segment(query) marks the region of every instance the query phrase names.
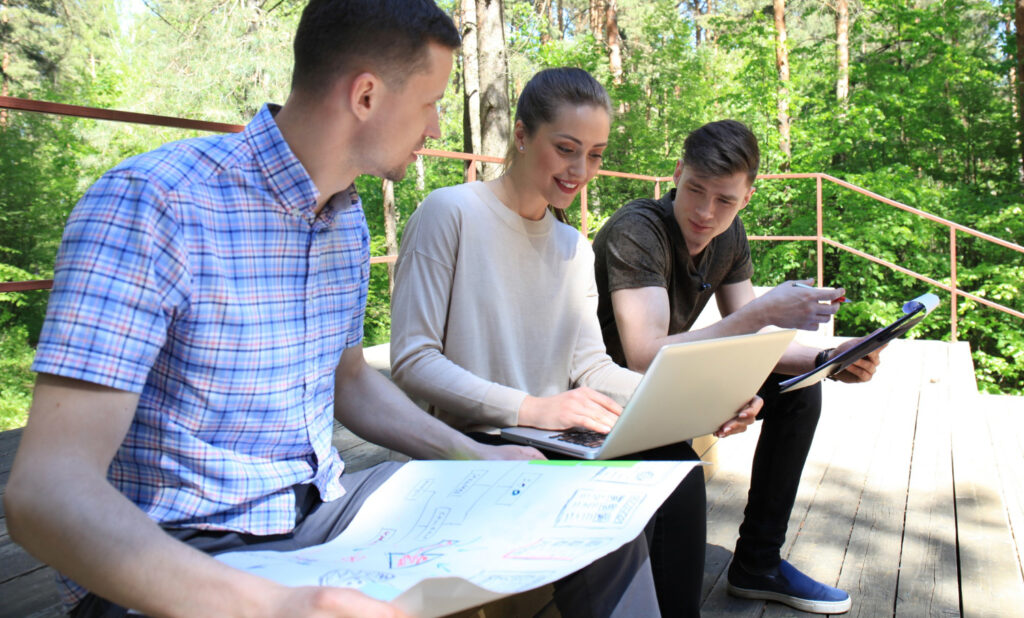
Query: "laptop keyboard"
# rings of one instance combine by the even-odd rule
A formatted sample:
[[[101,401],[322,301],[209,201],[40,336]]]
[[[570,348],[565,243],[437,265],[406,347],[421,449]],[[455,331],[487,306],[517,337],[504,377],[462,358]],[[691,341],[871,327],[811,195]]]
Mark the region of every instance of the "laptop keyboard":
[[[570,443],[592,448],[600,447],[604,442],[606,435],[592,430],[578,429],[571,429],[549,437]]]

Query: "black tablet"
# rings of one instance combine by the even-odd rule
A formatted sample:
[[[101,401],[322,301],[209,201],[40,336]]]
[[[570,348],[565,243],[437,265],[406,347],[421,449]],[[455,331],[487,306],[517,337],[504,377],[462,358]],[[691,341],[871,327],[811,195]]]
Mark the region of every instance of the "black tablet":
[[[939,299],[935,294],[927,293],[903,304],[903,315],[891,324],[877,330],[865,337],[856,345],[833,357],[821,365],[802,375],[780,382],[780,392],[786,392],[808,386],[841,371],[858,360],[904,334],[917,324],[938,305]]]

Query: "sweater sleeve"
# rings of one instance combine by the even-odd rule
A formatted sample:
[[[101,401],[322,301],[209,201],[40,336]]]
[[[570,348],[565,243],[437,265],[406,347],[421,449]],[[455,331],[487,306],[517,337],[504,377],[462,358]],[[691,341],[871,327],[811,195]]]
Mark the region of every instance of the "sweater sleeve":
[[[446,201],[445,194],[430,194],[410,219],[405,231],[396,267],[396,278],[392,301],[391,359],[393,380],[409,395],[425,400],[434,407],[464,419],[464,427],[479,426],[506,427],[518,424],[518,411],[527,393],[482,378],[451,361],[444,353],[444,338],[450,327],[447,321],[459,251],[461,224],[458,209]]]
[[[593,267],[593,252],[584,240],[582,249],[588,257],[583,267],[574,275],[588,278],[586,299],[581,305],[581,314],[579,318],[579,329],[573,354],[571,376],[574,383],[579,386],[588,386],[613,398],[621,405],[625,405],[642,379],[642,375],[620,366],[613,361],[606,351],[597,314],[598,296]]]

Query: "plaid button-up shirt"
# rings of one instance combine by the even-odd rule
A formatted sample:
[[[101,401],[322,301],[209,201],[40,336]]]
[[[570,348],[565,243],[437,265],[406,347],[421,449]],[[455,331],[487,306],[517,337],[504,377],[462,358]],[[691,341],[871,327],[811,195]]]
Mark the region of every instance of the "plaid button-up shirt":
[[[326,502],[344,495],[339,480],[343,464],[331,443],[335,368],[344,349],[361,343],[369,270],[369,238],[363,211],[354,190],[338,193],[316,217],[317,188],[280,133],[266,105],[242,133],[187,140],[129,159],[100,178],[83,196],[67,223],[56,266],[54,285],[33,369],[141,394],[135,418],[109,469],[108,480],[152,518],[164,526],[226,530],[265,535],[290,532],[296,522],[293,485],[312,481]],[[81,588],[65,580],[64,601],[72,605],[85,594]]]

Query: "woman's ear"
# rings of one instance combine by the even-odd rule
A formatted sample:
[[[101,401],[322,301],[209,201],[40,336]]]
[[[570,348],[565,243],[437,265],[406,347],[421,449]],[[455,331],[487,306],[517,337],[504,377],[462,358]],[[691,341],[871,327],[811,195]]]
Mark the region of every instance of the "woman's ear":
[[[525,150],[527,136],[525,126],[522,120],[517,120],[513,128],[513,137],[515,146],[517,150],[521,151]]]

